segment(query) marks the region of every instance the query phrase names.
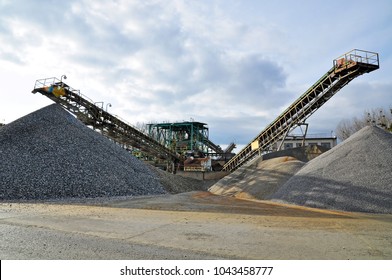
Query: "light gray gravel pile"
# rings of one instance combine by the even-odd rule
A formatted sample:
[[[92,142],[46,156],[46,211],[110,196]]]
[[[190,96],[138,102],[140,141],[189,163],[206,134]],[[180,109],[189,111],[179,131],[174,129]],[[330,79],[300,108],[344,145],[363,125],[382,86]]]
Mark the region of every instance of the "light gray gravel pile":
[[[289,156],[281,156],[283,157],[272,158],[265,160],[261,157],[258,158],[242,166],[230,174],[220,180],[209,189],[210,192],[214,194],[228,196],[232,196],[243,199],[267,199],[272,194],[292,176],[300,169],[302,168],[305,163]]]
[[[377,127],[369,126],[362,129],[337,146],[309,162],[273,194],[272,200],[288,203],[313,207],[359,212],[392,213],[392,134]]]
[[[54,104],[34,112],[0,128],[0,200],[27,199],[49,199],[79,197],[129,196],[161,194],[167,193],[156,175],[146,164],[132,156],[126,151],[98,133],[91,130],[58,105]]]

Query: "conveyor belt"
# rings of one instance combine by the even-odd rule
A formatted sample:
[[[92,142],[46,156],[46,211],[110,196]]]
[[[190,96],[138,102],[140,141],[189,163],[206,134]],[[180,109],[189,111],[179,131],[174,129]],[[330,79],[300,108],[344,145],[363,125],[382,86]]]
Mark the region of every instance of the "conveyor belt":
[[[119,143],[136,148],[150,155],[160,159],[165,159],[170,162],[174,162],[178,160],[178,155],[153,139],[119,118],[109,113],[101,107],[96,105],[100,103],[95,103],[87,97],[82,95],[79,91],[72,88],[57,78],[53,77],[51,78],[41,79],[36,81],[33,93],[39,92],[49,98],[63,107],[67,110],[75,115],[85,124],[99,130],[108,137]]]
[[[333,62],[333,67],[291,105],[277,118],[270,124],[235,156],[224,165],[223,170],[231,172],[261,153],[265,151],[280,139],[287,132],[293,129],[300,123],[302,123],[342,88],[355,78],[365,73],[368,73],[379,68],[379,57],[377,53],[355,49],[337,58]]]

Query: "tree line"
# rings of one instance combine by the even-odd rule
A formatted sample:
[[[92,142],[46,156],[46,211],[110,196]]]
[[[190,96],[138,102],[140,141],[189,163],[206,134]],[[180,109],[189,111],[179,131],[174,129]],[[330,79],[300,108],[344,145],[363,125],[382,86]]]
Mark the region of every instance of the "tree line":
[[[354,117],[350,119],[344,119],[338,123],[336,130],[336,136],[342,141],[350,137],[350,136],[364,127],[370,125],[377,126],[392,132],[392,107],[388,109],[377,108],[365,111],[362,116],[358,117]]]

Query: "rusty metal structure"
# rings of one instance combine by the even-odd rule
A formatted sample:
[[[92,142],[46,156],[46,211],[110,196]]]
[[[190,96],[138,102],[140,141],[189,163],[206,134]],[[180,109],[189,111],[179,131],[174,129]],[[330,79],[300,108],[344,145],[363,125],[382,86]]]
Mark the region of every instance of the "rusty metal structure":
[[[378,53],[355,49],[333,60],[333,67],[295,101],[280,115],[270,124],[263,130],[248,144],[222,167],[224,171],[232,172],[247,162],[266,151],[270,150],[271,146],[288,134],[288,132],[294,129],[308,118],[342,88],[355,78],[363,74],[371,72],[379,68],[379,57]]]
[[[50,78],[40,79],[36,81],[32,93],[38,92],[52,100],[74,115],[86,125],[98,130],[104,135],[128,149],[137,149],[141,152],[158,159],[164,160],[168,163],[168,167],[179,160],[179,155],[175,152],[169,149],[152,138],[148,135],[140,131],[120,118],[109,113],[103,107],[103,102],[95,102],[80,93],[80,91],[73,88],[63,82],[63,76],[59,79],[54,77]]]

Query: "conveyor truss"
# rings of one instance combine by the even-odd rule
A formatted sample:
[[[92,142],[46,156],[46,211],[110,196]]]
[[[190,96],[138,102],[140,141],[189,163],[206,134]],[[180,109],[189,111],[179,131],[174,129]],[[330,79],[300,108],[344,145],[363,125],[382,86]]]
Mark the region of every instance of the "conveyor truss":
[[[313,85],[247,145],[224,165],[223,171],[231,172],[268,149],[290,131],[302,123],[342,88],[355,78],[361,75],[379,69],[379,54],[372,52],[355,49],[334,60],[332,68]],[[73,114],[85,124],[101,131],[104,135],[125,146],[135,148],[154,157],[165,160],[169,163],[174,163],[180,160],[180,155],[173,151],[118,117],[111,114],[104,110],[101,102],[94,102],[56,77],[36,80],[32,93],[40,93],[52,100]],[[209,147],[222,154],[221,148],[209,142]]]
[[[271,148],[273,144],[277,143],[285,134],[294,129],[308,118],[342,88],[355,78],[365,73],[368,73],[379,68],[379,57],[378,53],[355,49],[333,60],[333,67],[295,101],[281,114],[236,155],[223,166],[223,171],[232,172],[247,162]]]
[[[176,163],[179,159],[179,155],[159,143],[144,133],[118,117],[111,114],[104,110],[102,102],[94,102],[90,99],[63,82],[62,79],[53,77],[51,78],[40,79],[35,82],[33,93],[40,93],[52,100],[73,114],[86,125],[94,128],[100,130],[102,134],[127,148],[129,147],[138,149],[143,152],[149,155],[162,160],[166,160],[168,164]]]

